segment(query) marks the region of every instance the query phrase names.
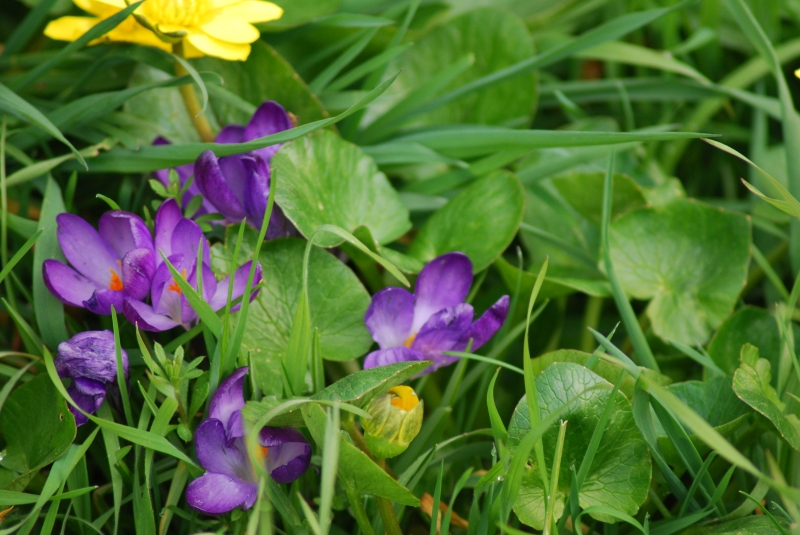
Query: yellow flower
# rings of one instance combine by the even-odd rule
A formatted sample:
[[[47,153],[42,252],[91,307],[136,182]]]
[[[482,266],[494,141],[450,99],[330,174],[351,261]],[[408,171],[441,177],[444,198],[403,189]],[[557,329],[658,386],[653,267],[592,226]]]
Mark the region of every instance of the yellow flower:
[[[250,44],[259,38],[259,31],[251,24],[279,19],[283,12],[277,5],[261,0],[146,0],[136,11],[133,16],[97,41],[120,41],[137,43],[169,50],[169,43],[182,42],[185,56],[189,58],[207,55],[230,60],[246,60],[250,52]],[[50,23],[45,30],[46,35],[54,39],[71,41],[76,39],[94,25],[125,8],[125,0],[74,0],[77,5],[96,17],[63,17]]]

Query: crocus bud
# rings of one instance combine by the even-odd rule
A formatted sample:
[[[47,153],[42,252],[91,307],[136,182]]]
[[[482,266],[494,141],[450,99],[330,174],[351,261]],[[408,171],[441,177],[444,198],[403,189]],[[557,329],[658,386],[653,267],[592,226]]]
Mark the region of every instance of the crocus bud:
[[[397,386],[392,388],[385,394],[377,398],[368,406],[367,411],[373,418],[360,420],[365,432],[365,441],[370,451],[378,458],[392,458],[404,452],[420,431],[423,418],[423,404],[419,399],[412,388],[405,386]]]
[[[57,357],[54,362],[58,375],[63,378],[69,378],[73,380],[68,392],[72,398],[86,413],[93,414],[99,407],[105,398],[107,385],[116,383],[117,369],[114,336],[111,331],[89,331],[77,334],[67,341],[59,344]],[[75,416],[77,425],[81,425],[88,420],[84,414],[70,406],[71,410]],[[121,349],[121,355],[124,374],[128,374],[128,357],[125,351]]]

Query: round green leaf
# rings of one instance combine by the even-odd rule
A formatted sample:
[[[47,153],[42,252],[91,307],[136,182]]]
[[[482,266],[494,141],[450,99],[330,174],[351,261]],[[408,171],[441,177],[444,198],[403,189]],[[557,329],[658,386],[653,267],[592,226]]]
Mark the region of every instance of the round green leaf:
[[[770,361],[774,367],[778,363],[782,346],[781,337],[777,321],[768,311],[757,307],[747,306],[737,311],[724,322],[711,341],[708,348],[708,354],[717,365],[725,372],[733,374],[739,366],[739,358],[742,347],[745,343],[749,343],[759,348],[760,355]]]
[[[524,203],[524,195],[522,187],[516,176],[506,171],[499,171],[477,181],[451,200],[431,217],[422,228],[409,249],[409,255],[425,262],[448,252],[459,251],[468,255],[472,261],[475,273],[481,271],[499,257],[513,239],[522,219]]]
[[[610,237],[612,262],[625,291],[635,298],[651,300],[647,310],[654,333],[665,339],[678,341],[691,345],[706,342],[713,330],[720,326],[731,312],[746,280],[750,251],[750,218],[744,215],[728,212],[693,201],[673,202],[663,208],[643,209],[630,212],[612,224]]]
[[[562,349],[549,352],[535,358],[531,359],[531,368],[536,378],[542,373],[552,364],[558,362],[565,362],[579,364],[583,367],[592,354],[581,351],[570,349]],[[629,398],[633,395],[635,384],[635,380],[626,372],[619,367],[599,360],[592,371],[607,381],[613,384],[618,380],[620,374],[623,374],[623,380],[620,386],[620,391]]]
[[[375,241],[383,245],[397,239],[410,229],[409,213],[384,174],[379,171],[374,161],[358,147],[327,131],[321,131],[284,145],[271,161],[277,203],[304,236],[309,237],[322,225],[336,225],[351,233],[361,225],[368,227]],[[315,243],[326,246],[338,245],[342,239],[330,234],[322,234],[315,237]]]
[[[388,68],[389,73],[403,72],[388,91],[387,105],[428,81],[469,54],[475,57],[473,65],[444,88],[440,93],[446,93],[484,76],[529,58],[533,53],[533,43],[522,19],[507,11],[489,8],[483,8],[462,15],[437,28],[420,40]],[[485,90],[458,99],[413,119],[409,124],[415,126],[467,123],[499,124],[514,120],[528,121],[535,104],[537,92],[537,79],[535,73],[527,73]]]
[[[580,507],[601,506],[610,507],[625,514],[634,515],[647,496],[651,475],[650,453],[634,422],[630,402],[620,391],[611,400],[612,384],[577,363],[553,363],[536,380],[541,418],[545,417],[565,404],[571,402],[562,419],[568,423],[557,487],[555,511],[557,519],[563,513],[565,497],[569,494],[572,474],[570,466],[580,467],[587,447],[607,402],[613,403],[612,412],[600,444],[579,494]],[[540,469],[532,452],[525,470],[514,510],[522,522],[537,529],[543,529],[545,512],[543,485],[539,475]],[[508,430],[508,444],[512,454],[530,428],[527,400],[523,397],[515,409]],[[547,471],[551,472],[558,433],[558,425],[554,425],[542,438]],[[597,519],[606,522],[614,522],[613,518],[597,515]],[[602,388],[590,389],[601,384]]]
[[[259,258],[263,271],[263,284],[257,297],[250,306],[243,341],[244,351],[250,351],[255,375],[264,394],[282,395],[282,360],[286,351],[299,296],[302,289],[302,277],[303,259],[306,243],[300,239],[287,238],[265,242]],[[342,361],[354,359],[364,354],[372,344],[372,340],[362,320],[370,301],[369,295],[357,277],[349,268],[326,251],[315,247],[310,254],[308,288],[312,331],[318,328],[321,355],[325,359]]]

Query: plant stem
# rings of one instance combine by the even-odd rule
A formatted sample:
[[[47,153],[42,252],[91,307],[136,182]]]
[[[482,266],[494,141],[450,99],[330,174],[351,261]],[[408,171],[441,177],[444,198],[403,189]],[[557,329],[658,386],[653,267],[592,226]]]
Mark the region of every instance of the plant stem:
[[[399,525],[391,502],[387,499],[378,497],[377,502],[380,514],[383,521],[385,531],[387,535],[404,535]]]
[[[358,493],[349,488],[345,487],[345,491],[352,508],[353,513],[363,535],[376,535],[370,523],[362,502]]]
[[[198,99],[194,88],[194,84],[191,83],[180,86],[179,88],[187,110],[197,132],[202,141],[207,142],[214,142],[215,136],[207,117],[205,114],[201,115],[202,111],[202,107]],[[184,76],[189,73],[180,62],[176,61],[175,66],[176,77]],[[184,57],[182,43],[178,42],[173,45],[173,53],[178,56]]]

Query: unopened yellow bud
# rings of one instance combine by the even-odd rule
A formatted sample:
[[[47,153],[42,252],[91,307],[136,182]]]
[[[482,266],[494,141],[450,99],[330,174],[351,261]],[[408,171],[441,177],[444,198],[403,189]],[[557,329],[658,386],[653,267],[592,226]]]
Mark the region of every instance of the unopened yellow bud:
[[[405,386],[396,386],[377,398],[368,406],[367,411],[373,418],[361,420],[365,433],[365,441],[371,452],[378,458],[389,458],[397,456],[406,450],[411,442],[417,435],[421,428],[423,417],[423,404],[419,399],[412,388]]]

